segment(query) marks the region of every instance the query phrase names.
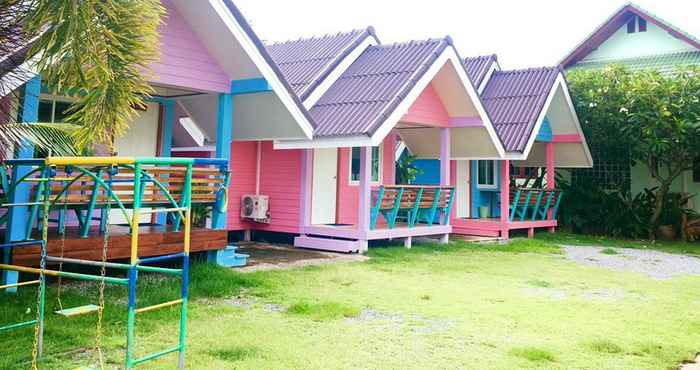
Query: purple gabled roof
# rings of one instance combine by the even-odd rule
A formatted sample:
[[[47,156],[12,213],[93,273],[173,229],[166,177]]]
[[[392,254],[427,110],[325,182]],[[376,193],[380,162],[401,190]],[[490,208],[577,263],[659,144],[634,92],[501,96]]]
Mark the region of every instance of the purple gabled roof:
[[[305,100],[309,95],[340,62],[356,47],[369,37],[376,37],[372,26],[364,29],[324,36],[294,40],[267,45],[268,52],[301,100]]]
[[[557,67],[545,67],[531,69],[502,71],[494,72],[481,95],[482,101],[494,125],[496,131],[507,152],[523,152],[536,124],[537,120],[545,106],[547,98],[561,70]]]
[[[601,25],[562,60],[560,64],[563,68],[569,68],[584,58],[596,49],[621,27],[626,24],[635,16],[639,17],[663,29],[673,36],[689,44],[700,50],[700,40],[668,22],[632,3],[628,3],[623,6]]]
[[[465,58],[464,63],[469,79],[471,80],[473,85],[477,88],[480,86],[484,79],[487,75],[492,65],[497,62],[497,57],[496,53],[491,55],[481,56]]]
[[[292,88],[272,58],[271,58],[264,45],[241,12],[232,0],[223,0],[224,4],[240,26],[253,43],[260,54],[273,71],[304,116],[305,116],[312,127],[315,127],[315,122],[312,120],[310,115],[303,105],[301,101]]]
[[[310,111],[312,117],[317,124],[315,137],[336,137],[366,135],[371,137],[384,121],[396,108],[423,75],[445,49],[453,43],[448,38],[384,45],[379,45],[368,47],[328,90]]]

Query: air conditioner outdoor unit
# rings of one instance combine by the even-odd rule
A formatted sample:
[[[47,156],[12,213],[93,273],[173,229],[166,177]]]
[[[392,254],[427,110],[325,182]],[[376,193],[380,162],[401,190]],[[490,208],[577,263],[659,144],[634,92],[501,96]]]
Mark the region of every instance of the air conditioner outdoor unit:
[[[243,195],[241,201],[241,217],[244,218],[253,220],[257,222],[270,223],[269,202],[269,197],[265,195]]]

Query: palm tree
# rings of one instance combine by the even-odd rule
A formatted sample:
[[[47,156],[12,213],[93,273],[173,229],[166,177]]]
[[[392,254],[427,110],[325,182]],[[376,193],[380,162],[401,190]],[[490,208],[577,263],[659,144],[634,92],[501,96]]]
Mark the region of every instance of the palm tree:
[[[50,93],[68,95],[75,99],[66,118],[67,125],[27,125],[13,122],[11,102],[18,99],[5,98],[0,106],[6,112],[0,116],[0,147],[17,146],[27,142],[40,146],[55,146],[56,142],[70,144],[76,151],[93,150],[97,144],[105,145],[112,153],[115,139],[126,131],[129,123],[152,91],[152,87],[147,82],[146,68],[158,55],[158,28],[164,9],[158,0],[0,0],[0,54],[13,56],[4,67],[0,62],[0,91],[11,75],[26,73],[21,66],[24,61],[33,60],[33,67],[41,76],[45,87]],[[0,149],[0,159],[4,153]]]

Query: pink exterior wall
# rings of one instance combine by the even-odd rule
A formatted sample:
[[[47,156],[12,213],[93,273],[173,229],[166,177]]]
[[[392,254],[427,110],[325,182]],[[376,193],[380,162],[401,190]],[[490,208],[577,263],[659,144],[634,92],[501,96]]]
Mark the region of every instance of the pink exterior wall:
[[[407,113],[403,117],[400,121],[439,127],[448,127],[450,118],[448,113],[434,87],[431,82],[418,97],[416,101],[412,105]]]
[[[177,11],[170,0],[161,0],[167,11],[159,30],[161,39],[161,56],[159,61],[153,63],[150,68],[154,75],[149,80],[154,83],[214,92],[229,92],[231,80],[212,57],[181,15]]]
[[[301,150],[274,150],[272,142],[262,142],[260,184],[260,194],[270,196],[270,202],[271,224],[265,224],[246,221],[240,218],[240,211],[241,197],[246,194],[255,194],[257,151],[257,142],[236,142],[231,145],[231,185],[229,191],[228,230],[240,230],[249,229],[293,233],[299,233],[300,190]]]
[[[359,184],[350,185],[350,156],[351,150],[348,148],[340,148],[338,156],[339,160],[338,173],[337,209],[337,222],[343,224],[355,224],[357,221],[358,205],[358,194]],[[385,186],[394,184],[395,174],[395,165],[394,152],[396,141],[396,136],[390,133],[385,139],[383,143],[382,174],[382,182]]]

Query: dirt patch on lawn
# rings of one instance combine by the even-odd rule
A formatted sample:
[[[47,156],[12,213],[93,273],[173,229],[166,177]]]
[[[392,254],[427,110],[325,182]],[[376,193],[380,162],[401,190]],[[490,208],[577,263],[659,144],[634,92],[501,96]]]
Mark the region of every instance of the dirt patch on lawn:
[[[619,271],[629,271],[641,273],[655,279],[668,279],[679,276],[688,275],[700,275],[700,258],[651,250],[576,246],[564,246],[563,247],[567,258],[584,265],[606,268]]]
[[[237,252],[250,255],[247,266],[237,269],[237,271],[244,272],[265,271],[269,270],[298,268],[302,267],[342,262],[365,261],[368,257],[356,254],[345,254],[310,250],[295,248],[291,246],[279,245],[264,243],[239,243]]]

